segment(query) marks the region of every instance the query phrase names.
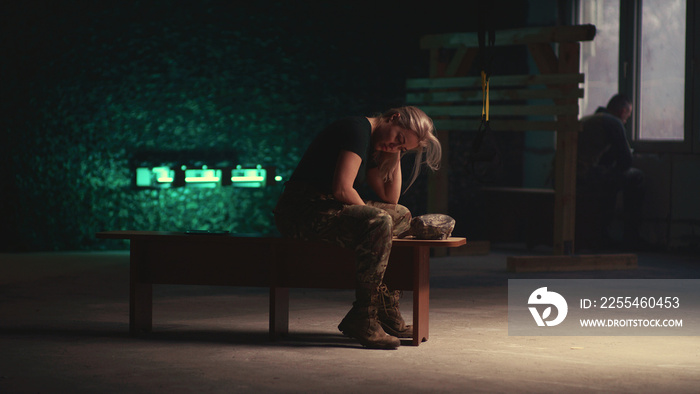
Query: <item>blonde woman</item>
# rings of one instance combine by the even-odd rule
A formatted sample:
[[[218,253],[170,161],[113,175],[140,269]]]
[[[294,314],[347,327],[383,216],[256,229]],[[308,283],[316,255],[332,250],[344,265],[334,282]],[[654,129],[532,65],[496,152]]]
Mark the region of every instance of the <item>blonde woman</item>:
[[[399,292],[390,291],[382,284],[391,249],[392,237],[408,229],[411,215],[407,208],[398,204],[402,191],[401,157],[408,152],[415,153],[415,161],[408,188],[415,180],[423,163],[433,170],[438,168],[441,155],[441,146],[434,134],[433,122],[422,110],[411,106],[392,109],[373,117],[349,117],[337,120],[321,131],[310,145],[287,183],[275,209],[276,226],[284,236],[306,240],[330,242],[355,251],[357,256],[356,299],[353,306],[337,328],[346,335],[355,339],[368,348],[395,349],[401,344],[399,338],[410,338],[413,334],[411,326],[405,324],[398,307]],[[363,183],[367,183],[382,201],[364,201],[356,189]]]

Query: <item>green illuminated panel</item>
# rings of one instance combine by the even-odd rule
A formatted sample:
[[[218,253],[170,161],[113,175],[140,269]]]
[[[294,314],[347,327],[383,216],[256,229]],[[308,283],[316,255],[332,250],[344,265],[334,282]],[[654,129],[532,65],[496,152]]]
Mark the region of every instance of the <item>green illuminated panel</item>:
[[[216,187],[221,181],[221,177],[222,171],[219,169],[213,169],[204,168],[200,169],[185,169],[185,182],[186,186],[205,187]]]
[[[259,165],[254,169],[238,167],[232,171],[232,178],[231,176],[232,185],[237,187],[256,188],[264,187],[268,172]]]
[[[169,166],[145,167],[140,167],[136,168],[136,186],[146,188],[161,188],[182,186],[193,187],[202,187],[211,188],[226,185],[232,185],[236,187],[251,188],[263,188],[268,182],[268,171],[259,164],[254,168],[244,168],[240,165],[230,171],[230,184],[228,178],[224,178],[224,170],[208,168],[208,165],[202,165],[201,168],[188,168],[184,164],[177,169],[173,169]],[[278,182],[282,181],[281,176],[275,176],[273,181]]]
[[[174,179],[174,171],[167,167],[155,167],[151,168],[143,167],[136,168],[136,186],[141,187],[170,187]]]

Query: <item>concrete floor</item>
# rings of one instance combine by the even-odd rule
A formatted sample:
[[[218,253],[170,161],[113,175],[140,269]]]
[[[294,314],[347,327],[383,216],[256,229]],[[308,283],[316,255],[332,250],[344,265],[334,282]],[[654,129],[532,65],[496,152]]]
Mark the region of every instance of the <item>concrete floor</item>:
[[[128,253],[120,252],[24,254],[0,254],[0,393],[120,393],[357,392],[636,392],[700,392],[700,339],[696,337],[594,337],[519,337],[507,335],[507,278],[700,278],[700,262],[694,257],[640,253],[638,270],[565,273],[513,274],[505,271],[506,257],[523,251],[494,249],[488,256],[453,256],[432,259],[430,340],[417,347],[403,346],[394,351],[367,350],[341,335],[335,328],[352,301],[352,291],[292,290],[289,338],[275,343],[267,338],[268,300],[265,289],[208,287],[154,286],[154,334],[134,339],[128,335]],[[402,300],[404,317],[410,320],[411,298],[407,293]]]

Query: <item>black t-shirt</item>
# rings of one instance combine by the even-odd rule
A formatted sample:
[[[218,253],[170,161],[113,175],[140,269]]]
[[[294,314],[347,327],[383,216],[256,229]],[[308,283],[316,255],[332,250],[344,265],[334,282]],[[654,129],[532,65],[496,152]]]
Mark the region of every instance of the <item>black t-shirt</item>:
[[[316,186],[323,192],[331,192],[333,179],[339,154],[343,150],[353,152],[359,155],[362,160],[361,166],[354,183],[356,187],[364,182],[370,147],[371,125],[367,118],[358,116],[344,118],[334,122],[321,131],[315,138],[307,149],[301,160],[289,180],[303,182]]]

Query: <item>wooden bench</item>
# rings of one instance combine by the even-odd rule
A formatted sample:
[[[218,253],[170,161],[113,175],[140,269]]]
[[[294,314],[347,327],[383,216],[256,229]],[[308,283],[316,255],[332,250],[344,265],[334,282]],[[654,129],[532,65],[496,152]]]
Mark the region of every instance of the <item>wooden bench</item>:
[[[356,265],[353,251],[329,244],[317,242],[308,242],[276,237],[250,237],[229,235],[191,234],[179,232],[133,231],[109,231],[97,233],[97,237],[103,239],[130,239],[130,309],[129,320],[130,334],[135,335],[152,330],[152,284],[247,286],[245,287],[270,287],[269,332],[272,340],[288,333],[289,307],[289,288],[354,289]],[[388,268],[385,275],[385,282],[391,290],[413,291],[413,315],[414,337],[411,343],[415,346],[428,339],[429,307],[429,260],[431,247],[456,247],[466,244],[465,238],[452,237],[445,240],[394,239]]]

